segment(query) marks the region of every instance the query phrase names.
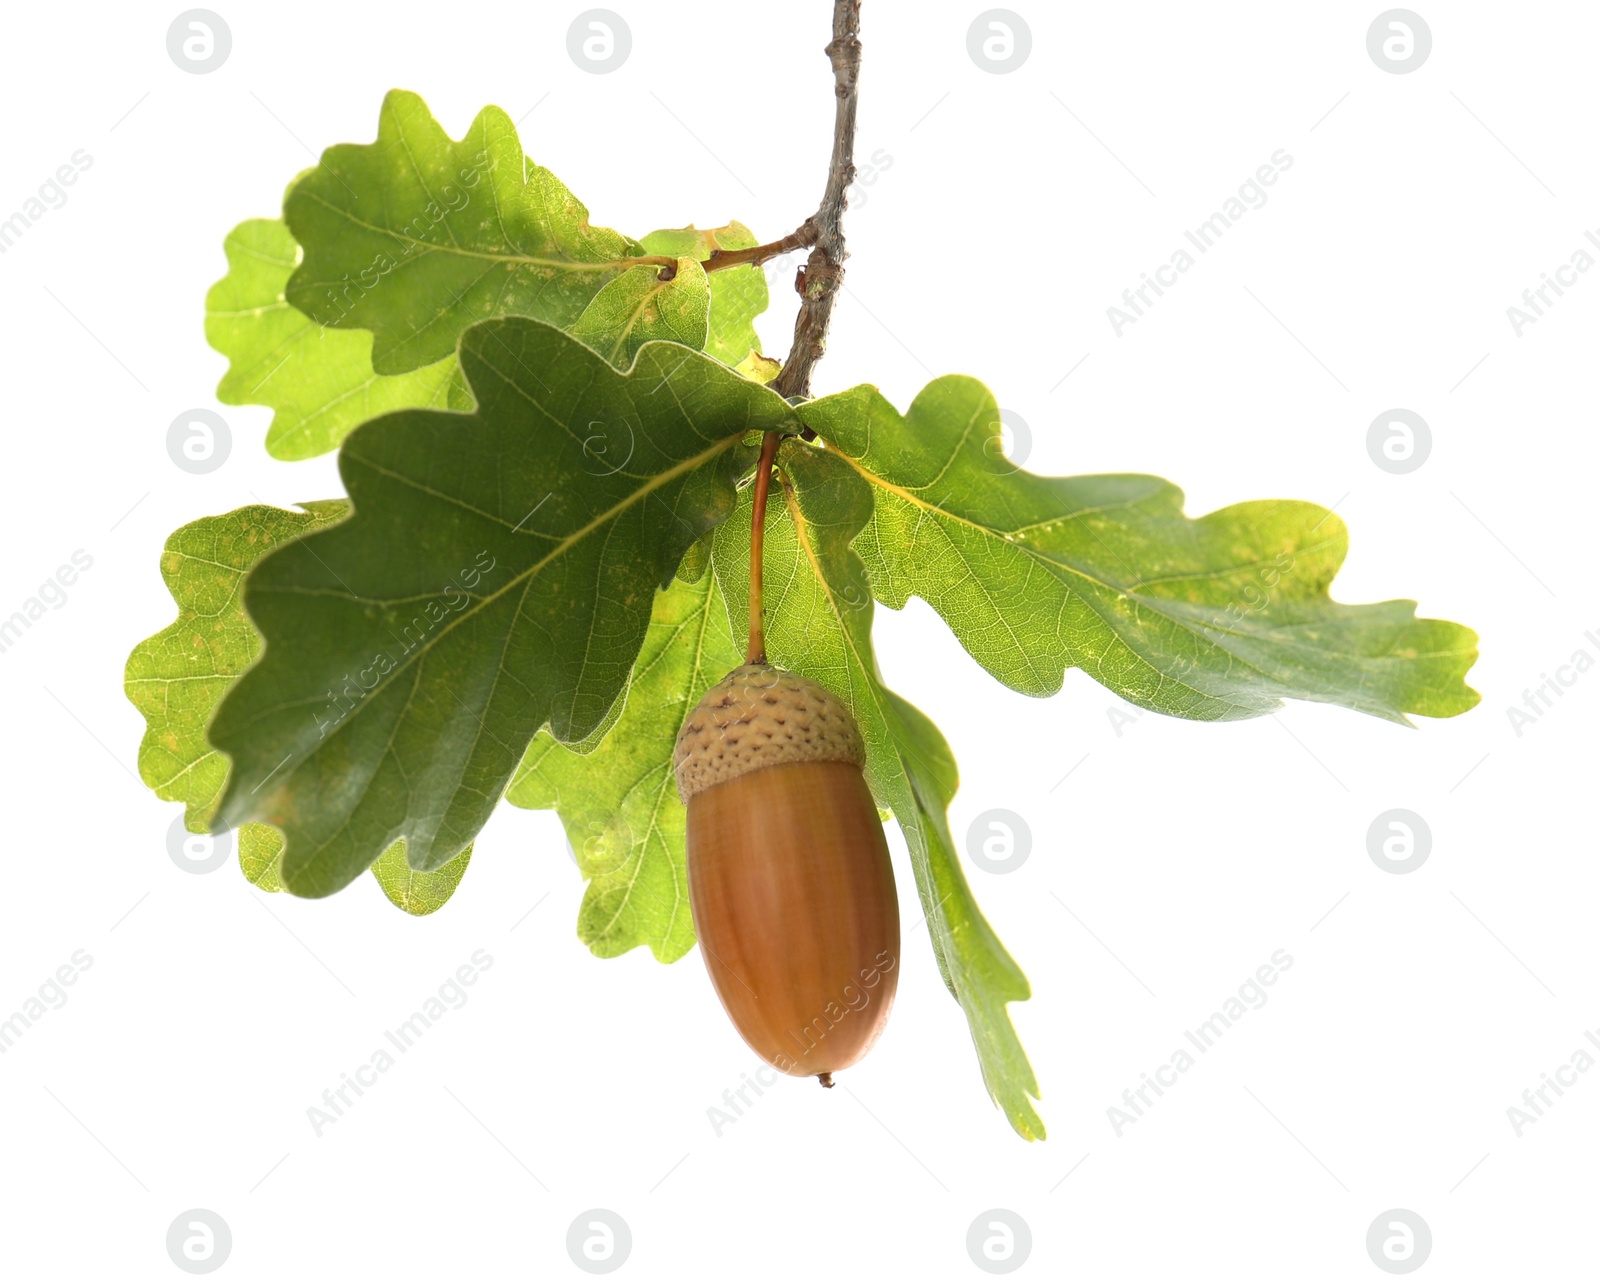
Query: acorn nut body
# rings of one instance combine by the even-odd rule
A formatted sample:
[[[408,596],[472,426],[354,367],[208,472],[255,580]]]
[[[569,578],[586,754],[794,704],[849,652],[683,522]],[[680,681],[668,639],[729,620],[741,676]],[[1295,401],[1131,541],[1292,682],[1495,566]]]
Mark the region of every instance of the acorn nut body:
[[[900,951],[897,895],[883,828],[862,771],[866,754],[850,710],[827,689],[805,677],[762,664],[737,667],[707,693],[680,730],[675,755],[676,779],[687,810],[687,859],[691,910],[708,972],[727,1013],[748,1045],[772,1066],[790,1075],[828,1077],[864,1057],[882,1031],[894,999]]]

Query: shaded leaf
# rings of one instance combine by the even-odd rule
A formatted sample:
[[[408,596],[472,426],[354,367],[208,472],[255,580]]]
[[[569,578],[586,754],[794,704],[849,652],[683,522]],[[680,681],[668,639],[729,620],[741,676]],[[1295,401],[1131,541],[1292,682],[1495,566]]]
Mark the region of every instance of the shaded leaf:
[[[467,869],[472,849],[470,845],[438,869],[430,872],[415,870],[407,862],[405,842],[401,840],[390,845],[372,866],[372,872],[389,901],[404,912],[419,917],[434,913],[453,895]]]
[[[698,583],[705,574],[710,565],[712,537],[713,533],[709,531],[704,534],[687,550],[678,567],[675,578],[683,582],[692,584]]]
[[[238,832],[239,847],[238,853],[241,870],[248,881],[262,891],[277,893],[284,891],[280,869],[283,846],[283,834],[271,825],[251,823],[241,826]]]
[[[620,718],[596,747],[582,753],[562,745],[546,730],[535,736],[507,792],[507,800],[521,807],[558,809],[583,877],[589,880],[579,915],[579,936],[597,956],[612,957],[646,944],[659,961],[674,962],[691,948],[695,940],[687,893],[685,837],[686,813],[677,792],[672,759],[676,734],[688,712],[711,686],[741,661],[714,576],[705,575],[695,584],[677,580],[658,594],[649,629],[635,666]]]
[[[706,274],[693,259],[680,259],[671,280],[661,280],[662,269],[653,265],[631,268],[602,288],[573,325],[570,332],[619,368],[625,368],[643,343],[654,339],[675,341],[698,351],[706,346],[707,320],[710,296]]]
[[[849,545],[873,515],[873,492],[855,470],[840,458],[794,439],[781,446],[782,502],[768,511],[764,564],[767,652],[774,664],[817,680],[850,704],[867,747],[866,777],[878,802],[897,816],[910,851],[918,889],[941,974],[966,1014],[988,1092],[1023,1138],[1043,1138],[1045,1129],[1031,1101],[1040,1092],[1005,1005],[1029,998],[1028,982],[983,917],[966,882],[948,826],[947,807],[958,785],[957,768],[946,741],[929,719],[883,685],[871,643],[873,603],[864,563]],[[713,568],[727,601],[733,628],[747,613],[750,497],[747,489],[738,511],[714,533]]]
[[[1404,723],[1408,713],[1449,717],[1474,706],[1479,698],[1462,680],[1476,657],[1476,634],[1452,622],[1417,618],[1410,600],[1354,606],[1332,602],[1327,589],[1345,555],[1348,534],[1340,518],[1314,504],[1274,500],[1237,504],[1195,520],[1183,516],[1181,490],[1157,477],[1124,475],[1063,478],[1032,475],[1007,462],[1000,448],[1000,414],[989,389],[965,376],[946,376],[927,385],[904,417],[869,385],[806,403],[796,411],[873,490],[873,518],[857,542],[879,600],[898,609],[914,594],[928,600],[978,662],[1002,682],[1029,695],[1049,695],[1061,688],[1064,668],[1077,666],[1131,703],[1163,713],[1204,720],[1244,718],[1272,711],[1285,697],[1328,702]]]
[[[781,371],[782,363],[772,358],[767,357],[752,349],[744,359],[733,366],[740,374],[758,383],[766,384],[774,380]]]
[[[760,266],[744,265],[709,273],[710,289],[709,333],[703,347],[711,355],[762,383],[770,380],[759,378],[765,367],[750,361],[752,352],[760,347],[753,321],[769,306],[769,292],[765,273]],[[705,261],[715,249],[746,249],[761,243],[747,227],[735,220],[722,228],[700,229],[693,227],[657,230],[642,238],[642,247],[649,253]]]
[[[401,837],[415,869],[437,870],[471,842],[502,794],[533,735],[547,722],[562,742],[580,741],[600,727],[621,693],[646,633],[656,586],[670,579],[688,547],[733,507],[733,477],[750,462],[749,433],[796,426],[784,400],[704,356],[670,343],[647,343],[623,373],[573,339],[539,322],[509,317],[475,326],[461,339],[460,356],[478,407],[471,415],[404,410],[362,426],[341,447],[340,468],[355,511],[349,521],[273,552],[250,573],[244,602],[268,643],[260,661],[227,694],[210,728],[212,742],[234,758],[234,771],[220,813],[226,823],[262,820],[286,831],[282,879],[298,895],[326,895],[345,885]],[[602,456],[594,451],[597,424],[618,449]]]

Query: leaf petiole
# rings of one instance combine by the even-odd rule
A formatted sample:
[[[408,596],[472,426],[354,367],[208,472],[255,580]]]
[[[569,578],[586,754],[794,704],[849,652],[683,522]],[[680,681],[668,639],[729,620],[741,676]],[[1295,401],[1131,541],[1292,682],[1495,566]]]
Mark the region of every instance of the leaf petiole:
[[[760,245],[737,249],[716,248],[700,265],[707,273],[742,265],[760,265],[768,260],[797,249],[808,248],[816,244],[817,229],[813,216],[792,232],[777,240]]]
[[[749,628],[746,664],[766,664],[763,611],[763,541],[768,492],[776,455],[782,436],[780,432],[770,431],[764,434],[762,449],[755,476],[755,488],[753,496],[750,553]]]

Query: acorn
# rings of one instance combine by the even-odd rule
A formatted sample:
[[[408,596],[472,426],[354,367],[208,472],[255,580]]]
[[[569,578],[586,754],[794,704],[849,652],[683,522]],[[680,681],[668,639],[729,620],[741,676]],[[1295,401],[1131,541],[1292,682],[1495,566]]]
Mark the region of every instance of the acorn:
[[[896,993],[901,927],[893,872],[879,814],[863,774],[865,751],[854,717],[840,699],[814,680],[758,662],[737,667],[707,693],[680,730],[675,751],[676,784],[687,809],[687,867],[692,916],[710,978],[729,1017],[747,1044],[778,1071],[832,1085],[832,1074],[860,1061],[883,1031]]]

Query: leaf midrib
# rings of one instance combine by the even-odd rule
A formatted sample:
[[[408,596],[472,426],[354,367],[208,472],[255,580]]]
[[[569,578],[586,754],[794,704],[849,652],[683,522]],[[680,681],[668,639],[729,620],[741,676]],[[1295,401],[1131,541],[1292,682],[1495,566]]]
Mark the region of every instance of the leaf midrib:
[[[1214,622],[1197,622],[1167,608],[1168,600],[1140,592],[1152,584],[1184,579],[1213,578],[1266,565],[1266,559],[1215,572],[1199,572],[1141,580],[1124,587],[1103,580],[1028,543],[1004,539],[1004,533],[935,505],[878,475],[841,450],[825,443],[823,447],[849,464],[869,484],[894,495],[916,509],[930,513],[937,522],[944,521],[967,528],[1003,546],[1016,549],[1045,568],[1073,576],[1097,588],[1134,601],[1209,646],[1221,648],[1214,635],[1258,641],[1260,634]],[[1203,691],[1163,671],[1147,656],[1143,655],[1096,605],[1092,594],[1079,595],[1130,654],[1154,671],[1161,680],[1172,682],[1200,698],[1238,709],[1251,709],[1219,694]],[[1269,687],[1287,691],[1285,685],[1232,650],[1225,651],[1231,659],[1257,673]],[[1090,513],[1129,507],[1137,500],[1063,515],[1062,520],[1075,520]],[[1334,536],[1313,544],[1297,547],[1296,552],[1316,553],[1336,542]],[[1343,655],[1338,651],[1306,645],[1304,649],[1325,655]],[[959,545],[950,545],[965,565],[968,560]]]
[[[443,254],[492,262],[581,271],[624,270],[629,267],[641,265],[637,257],[600,261],[551,258],[473,250],[458,246],[441,246],[360,219],[350,212],[312,192],[301,192],[301,198],[318,205],[355,226],[372,233],[388,237],[400,244],[410,246],[405,252],[409,256],[415,248],[423,251],[415,261],[419,261],[429,253]]]
[[[691,472],[737,444],[745,436],[742,430],[667,469],[577,530],[565,537],[541,559],[511,578],[503,587],[464,610],[411,652],[373,688],[373,693],[389,689],[417,662],[424,658],[458,626],[479,614],[495,601],[519,586],[531,585],[533,578],[547,566],[618,515],[679,477]],[[344,735],[374,702],[365,701],[342,720],[330,738]],[[411,484],[409,479],[361,458],[363,464],[398,480]],[[313,746],[295,757],[291,773],[320,748]],[[320,858],[325,842],[301,867],[307,870]],[[366,601],[348,590],[343,594],[334,594],[352,602]],[[261,585],[254,591],[272,593],[280,590]],[[440,495],[446,502],[456,502],[452,497]],[[379,759],[387,755],[390,746],[386,746]],[[269,710],[257,716],[268,716]]]

